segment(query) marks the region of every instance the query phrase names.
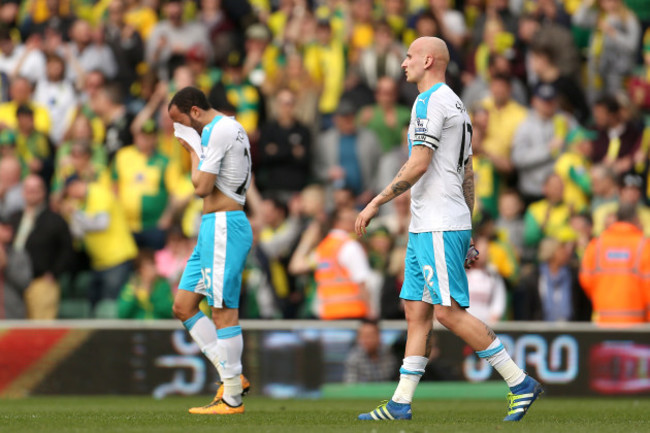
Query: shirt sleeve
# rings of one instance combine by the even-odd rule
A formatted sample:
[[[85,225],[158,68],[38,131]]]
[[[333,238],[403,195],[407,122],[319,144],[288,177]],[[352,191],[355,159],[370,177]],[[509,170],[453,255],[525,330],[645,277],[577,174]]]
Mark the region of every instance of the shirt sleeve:
[[[204,156],[199,163],[198,170],[213,174],[218,175],[221,167],[221,163],[226,153],[232,145],[232,129],[226,129],[217,124],[212,130],[207,139],[207,147],[203,143],[205,151]]]
[[[356,283],[365,283],[369,278],[371,271],[366,254],[361,245],[355,241],[348,241],[343,246],[339,252],[338,257],[339,262],[349,273],[352,280]]]
[[[412,142],[414,146],[419,145],[423,145],[437,151],[439,145],[444,121],[446,116],[444,108],[438,103],[420,95],[416,102],[416,115],[412,120],[411,128],[413,128],[414,136]]]

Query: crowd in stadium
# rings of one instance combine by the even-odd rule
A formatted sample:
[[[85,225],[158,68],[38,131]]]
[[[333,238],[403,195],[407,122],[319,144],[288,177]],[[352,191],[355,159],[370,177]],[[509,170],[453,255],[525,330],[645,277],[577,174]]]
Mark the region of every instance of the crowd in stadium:
[[[628,231],[608,238],[611,243],[625,236],[641,245],[635,266],[613,269],[607,277],[612,291],[635,286],[618,294],[620,311],[633,311],[631,322],[644,321],[650,298],[650,247],[642,238],[650,234],[650,29],[650,11],[645,0],[9,0],[0,5],[0,318],[171,318],[173,297],[186,261],[196,244],[202,201],[192,193],[190,157],[176,140],[166,106],[176,91],[190,85],[204,90],[213,108],[233,116],[245,127],[251,142],[255,187],[248,192],[247,209],[255,237],[244,274],[241,318],[332,318],[320,306],[318,286],[331,278],[344,278],[363,295],[364,308],[351,306],[346,318],[403,319],[399,299],[409,222],[409,194],[398,197],[372,223],[365,238],[352,237],[357,212],[391,181],[409,154],[406,132],[418,88],[405,82],[401,67],[409,43],[421,36],[438,36],[447,42],[451,56],[446,83],[461,97],[472,118],[472,146],[475,177],[474,241],[481,256],[468,274],[472,314],[491,324],[501,320],[591,321],[593,303],[601,302],[595,275],[604,275],[597,258],[584,256],[590,241],[619,224]],[[330,230],[346,231],[353,240],[339,249],[322,241]],[[321,269],[339,258],[343,265],[328,273]]]

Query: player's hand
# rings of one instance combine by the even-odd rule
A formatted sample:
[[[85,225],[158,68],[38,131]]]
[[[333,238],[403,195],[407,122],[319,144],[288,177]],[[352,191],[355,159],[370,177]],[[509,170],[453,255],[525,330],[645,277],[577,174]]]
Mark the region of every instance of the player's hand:
[[[479,252],[475,247],[472,241],[471,244],[466,256],[464,264],[465,269],[470,269],[473,265],[478,259],[479,255]]]
[[[357,236],[361,236],[366,234],[366,229],[373,217],[377,214],[379,207],[371,201],[362,211],[358,216],[355,225],[355,229]]]
[[[186,141],[182,139],[177,137],[177,139],[184,148],[189,152],[193,152],[192,148],[191,147]]]

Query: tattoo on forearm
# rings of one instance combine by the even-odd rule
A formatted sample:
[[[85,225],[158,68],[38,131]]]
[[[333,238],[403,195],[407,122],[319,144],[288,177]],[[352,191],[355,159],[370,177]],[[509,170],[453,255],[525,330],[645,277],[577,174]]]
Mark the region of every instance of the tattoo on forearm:
[[[392,191],[394,195],[394,196],[398,196],[405,192],[406,191],[411,188],[411,184],[409,182],[405,181],[398,181],[398,182],[392,185]]]
[[[431,329],[428,333],[426,339],[425,352],[424,356],[428,358],[430,355],[433,345],[433,329]]]
[[[493,341],[497,338],[494,332],[489,326],[484,324],[485,327],[487,331],[487,335],[491,338],[491,341]]]
[[[389,197],[393,198],[399,195],[408,189],[411,185],[407,182],[397,180],[402,177],[402,175],[406,168],[406,163],[399,171],[395,177],[395,184],[389,185],[383,192],[382,190],[381,196],[385,197]],[[405,189],[399,191],[398,185],[402,184],[404,183],[408,185]]]
[[[400,169],[393,181],[380,195],[380,196],[388,198],[390,200],[400,195],[411,188],[415,182],[419,181],[419,177],[415,178],[412,177],[407,180],[403,180],[405,171],[414,163],[409,159]],[[418,152],[421,151],[426,152],[427,156],[430,160],[433,150],[423,146],[416,146]]]
[[[473,169],[471,163],[468,163],[465,168],[465,173],[463,183],[462,185],[464,198],[467,205],[470,211],[470,214],[473,214],[474,205],[475,201],[474,182],[474,176]]]
[[[411,183],[407,181],[397,181],[388,186],[380,195],[384,197],[388,197],[391,199],[396,197],[400,195],[412,187]]]

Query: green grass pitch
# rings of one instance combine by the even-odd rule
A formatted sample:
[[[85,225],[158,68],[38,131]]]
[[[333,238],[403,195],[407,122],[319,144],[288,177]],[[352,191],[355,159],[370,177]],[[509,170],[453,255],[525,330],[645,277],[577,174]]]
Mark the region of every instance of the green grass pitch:
[[[210,398],[174,397],[158,401],[147,397],[37,397],[13,400],[0,400],[0,433],[26,432],[33,433],[76,432],[91,433],[111,432],[192,433],[208,432],[212,433],[319,432],[401,433],[522,432],[537,433],[541,432],[596,433],[606,432],[637,433],[650,433],[650,398],[589,399],[543,398],[537,401],[523,421],[518,423],[502,423],[506,407],[506,401],[419,400],[413,404],[414,416],[413,421],[385,422],[356,421],[357,413],[374,408],[380,401],[356,400],[274,400],[258,397],[248,397],[245,401],[247,412],[243,415],[225,417],[189,415],[185,410],[190,406],[204,404]]]

